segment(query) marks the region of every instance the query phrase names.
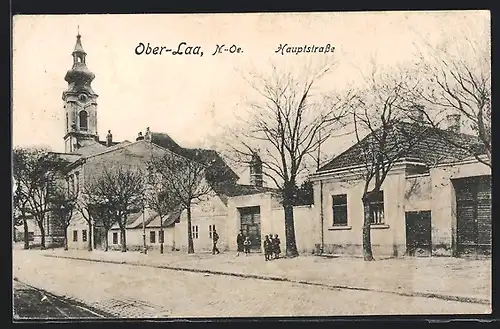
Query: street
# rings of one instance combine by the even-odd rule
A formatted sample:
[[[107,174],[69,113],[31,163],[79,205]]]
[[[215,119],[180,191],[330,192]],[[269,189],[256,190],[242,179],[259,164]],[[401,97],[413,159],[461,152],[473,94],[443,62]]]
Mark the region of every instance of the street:
[[[84,305],[65,299],[16,281],[13,284],[14,292],[13,296],[14,302],[14,319],[49,319],[88,318],[102,318],[111,317],[111,315],[98,310],[92,310]]]
[[[83,302],[88,306],[119,317],[141,318],[162,317],[236,317],[259,316],[314,316],[424,314],[460,314],[489,313],[489,305],[449,301],[417,297],[408,297],[387,293],[347,290],[336,290],[287,282],[265,281],[254,279],[186,272],[139,266],[103,263],[46,257],[36,252],[14,251],[13,265],[14,277],[20,281],[60,296],[68,296]]]

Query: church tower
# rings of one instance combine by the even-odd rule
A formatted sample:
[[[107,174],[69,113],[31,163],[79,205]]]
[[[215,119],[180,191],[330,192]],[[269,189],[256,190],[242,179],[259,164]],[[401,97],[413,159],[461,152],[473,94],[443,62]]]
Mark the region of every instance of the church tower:
[[[98,96],[91,88],[91,83],[96,76],[86,67],[86,54],[83,48],[81,40],[81,36],[78,31],[76,44],[72,53],[73,63],[73,67],[65,74],[65,80],[68,84],[67,90],[63,92],[62,98],[64,102],[65,116],[65,133],[64,137],[65,143],[65,153],[78,153],[78,148],[82,147],[85,143],[85,141],[92,140],[98,141],[97,124],[97,105],[96,100]]]

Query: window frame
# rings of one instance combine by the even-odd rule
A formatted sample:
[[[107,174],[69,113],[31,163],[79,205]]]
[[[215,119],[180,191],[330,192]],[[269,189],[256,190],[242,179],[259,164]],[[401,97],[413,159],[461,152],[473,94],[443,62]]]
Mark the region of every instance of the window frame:
[[[198,225],[192,225],[192,239],[198,239],[199,235],[198,234]]]
[[[216,227],[215,224],[210,224],[209,227],[209,238],[212,239],[213,237],[213,232],[216,231]]]
[[[340,194],[332,195],[332,214],[333,218],[332,225],[334,227],[343,227],[348,226],[349,219],[348,218],[348,197],[346,193],[342,193],[344,194]],[[335,214],[337,209],[345,209],[344,214],[345,212],[345,223],[343,222],[336,222],[336,218]],[[339,199],[341,198],[345,198],[345,202],[344,203],[342,199],[340,202],[336,203],[335,199]]]
[[[156,231],[150,231],[150,239],[149,239],[151,244],[155,244],[156,242]]]
[[[370,225],[385,225],[385,217],[384,196],[384,192],[383,190],[375,192],[378,194],[376,196],[371,198],[369,204],[369,210],[371,213],[371,221]]]
[[[113,232],[112,237],[112,241],[114,245],[118,244],[119,239],[118,238],[118,232]]]
[[[82,229],[82,242],[87,242],[87,231],[86,229]]]
[[[82,110],[78,113],[79,127],[78,125],[79,130],[84,131],[88,131],[89,127],[89,115],[87,111],[86,110]],[[85,120],[82,121],[82,115],[84,116]],[[85,122],[85,126],[82,125],[82,122]]]
[[[78,242],[78,230],[73,230],[73,242]]]

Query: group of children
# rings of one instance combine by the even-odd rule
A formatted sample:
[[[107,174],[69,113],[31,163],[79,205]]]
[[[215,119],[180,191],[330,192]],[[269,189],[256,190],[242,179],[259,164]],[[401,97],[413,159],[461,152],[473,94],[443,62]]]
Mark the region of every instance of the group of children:
[[[270,235],[266,235],[263,243],[264,247],[265,259],[266,261],[270,261],[273,259],[278,259],[281,252],[280,244],[280,240],[277,233],[273,236],[271,233]]]
[[[269,234],[271,235],[266,235],[263,243],[265,258],[266,261],[274,259],[278,259],[281,253],[280,240],[277,234]],[[243,233],[241,229],[237,237],[237,241],[238,251],[237,256],[239,256],[240,252],[244,252],[246,256],[250,253],[251,246],[251,242],[250,238]]]

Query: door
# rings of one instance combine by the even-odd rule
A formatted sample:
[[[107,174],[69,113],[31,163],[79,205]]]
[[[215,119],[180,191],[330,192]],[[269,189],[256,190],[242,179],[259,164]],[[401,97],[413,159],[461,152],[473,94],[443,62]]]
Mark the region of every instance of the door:
[[[251,249],[256,250],[261,250],[261,231],[260,210],[260,206],[255,207],[239,208],[240,216],[241,230],[243,230],[244,235],[249,237],[251,241]]]
[[[94,229],[94,239],[93,244],[94,249],[100,249],[104,250],[105,248],[105,231],[103,227],[95,226]]]
[[[492,241],[491,232],[491,176],[481,176],[477,177],[471,177],[454,180],[454,184],[456,196],[457,237],[457,254],[460,256],[483,254],[489,255],[491,252]]]
[[[416,211],[414,212],[406,212],[406,251],[407,255],[412,256],[426,257],[431,256],[432,251],[431,234],[431,211]]]

